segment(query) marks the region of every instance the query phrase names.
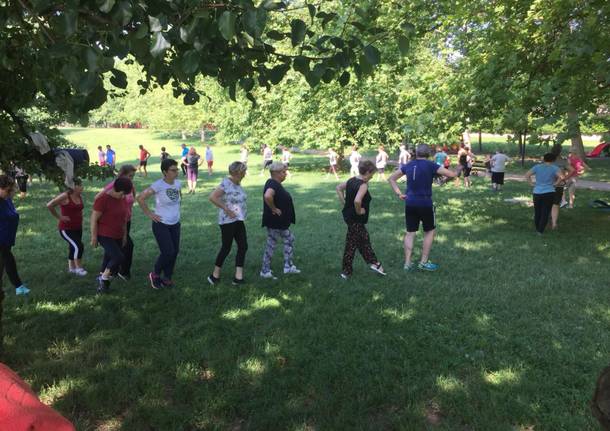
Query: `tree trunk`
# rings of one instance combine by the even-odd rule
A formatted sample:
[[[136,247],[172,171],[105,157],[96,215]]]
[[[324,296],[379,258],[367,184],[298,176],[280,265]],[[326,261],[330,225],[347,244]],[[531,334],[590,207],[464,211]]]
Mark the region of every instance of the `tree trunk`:
[[[581,132],[579,118],[578,114],[574,111],[568,112],[567,131],[571,141],[572,150],[580,159],[584,161],[586,157]]]
[[[483,151],[482,144],[482,132],[480,129],[478,133],[479,152],[480,153],[484,152]]]
[[[471,144],[470,133],[468,129],[467,129],[463,132],[462,137],[464,145],[469,147],[470,148],[471,148]]]
[[[525,165],[526,146],[526,144],[527,130],[525,130],[522,136],[522,140],[523,142],[522,146],[521,163],[522,167],[526,166]]]
[[[187,131],[182,130],[181,133],[181,138],[182,140],[186,140],[187,139],[186,132]]]
[[[203,143],[205,143],[206,138],[205,137],[205,130],[203,126],[200,129],[200,141]]]

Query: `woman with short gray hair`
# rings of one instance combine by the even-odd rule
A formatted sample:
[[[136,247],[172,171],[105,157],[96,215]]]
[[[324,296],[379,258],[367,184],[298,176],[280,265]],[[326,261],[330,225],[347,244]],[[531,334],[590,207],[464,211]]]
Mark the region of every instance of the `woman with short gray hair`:
[[[295,223],[295,213],[292,198],[281,184],[287,177],[286,167],[283,163],[275,162],[270,165],[270,172],[271,178],[265,183],[263,200],[264,202],[262,226],[267,228],[267,242],[263,257],[262,268],[259,275],[263,278],[275,279],[271,270],[271,261],[278,238],[281,237],[284,244],[284,274],[297,274],[301,272],[293,263],[294,236],[289,229],[290,225]]]
[[[238,285],[244,283],[243,267],[248,246],[246,228],[244,223],[247,213],[247,196],[240,183],[246,175],[247,167],[244,162],[236,161],[229,166],[229,176],[223,179],[219,186],[210,194],[209,199],[218,209],[218,222],[221,232],[221,248],[217,256],[213,273],[207,277],[208,282],[213,285],[217,284],[220,280],[222,266],[231,249],[233,240],[237,243],[236,264],[235,275],[231,284]]]

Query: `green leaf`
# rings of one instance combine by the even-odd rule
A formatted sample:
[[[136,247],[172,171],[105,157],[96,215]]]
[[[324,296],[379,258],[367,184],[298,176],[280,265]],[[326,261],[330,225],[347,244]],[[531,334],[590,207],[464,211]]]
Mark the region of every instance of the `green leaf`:
[[[64,11],[63,18],[63,31],[66,36],[70,36],[75,33],[78,27],[78,12],[72,9]]]
[[[251,101],[252,105],[252,108],[254,108],[258,105],[257,104],[255,97],[251,94],[253,93],[247,92],[246,94],[246,98]]]
[[[410,42],[408,38],[402,35],[398,37],[398,45],[401,55],[404,56],[408,55],[410,46]]]
[[[358,22],[354,21],[350,21],[349,24],[350,24],[356,28],[360,31],[363,32],[366,30],[366,26]]]
[[[326,70],[326,66],[322,63],[316,63],[312,71],[313,74],[319,78],[322,78]]]
[[[328,84],[329,83],[334,79],[335,74],[335,70],[334,70],[331,68],[326,68],[321,78],[323,82]]]
[[[98,55],[95,50],[91,48],[87,48],[85,54],[87,66],[88,71],[97,71],[98,67]]]
[[[267,11],[273,11],[285,8],[285,4],[282,2],[277,2],[273,0],[264,0],[261,6],[263,8]]]
[[[161,22],[161,18],[159,18],[152,16],[148,16],[149,22],[150,31],[154,33],[162,31],[163,27]]]
[[[194,90],[190,89],[185,93],[183,101],[184,105],[193,105],[197,103],[200,99],[200,97],[198,93]]]
[[[79,80],[77,90],[79,94],[86,95],[92,92],[95,87],[98,83],[98,77],[96,73],[90,72],[82,75]]]
[[[291,38],[292,46],[294,47],[301,43],[304,39],[307,31],[307,26],[303,20],[297,19],[293,19],[291,22]]]
[[[126,26],[130,22],[133,15],[132,8],[131,4],[127,1],[121,1],[118,5],[117,11],[115,12],[114,17],[116,20],[120,22],[122,26]]]
[[[313,23],[313,20],[316,14],[316,8],[314,5],[310,4],[307,5],[307,6],[312,23]]]
[[[305,76],[306,80],[310,86],[311,88],[315,88],[319,83],[320,82],[320,78],[314,74],[312,73],[310,73]]]
[[[359,59],[359,63],[360,71],[364,76],[372,74],[374,65],[370,63],[368,59],[365,55],[361,55]]]
[[[195,50],[189,50],[184,54],[182,58],[181,65],[182,70],[185,74],[190,75],[194,74],[198,71],[199,67],[200,54]]]
[[[110,71],[114,66],[114,58],[112,57],[107,57],[101,56],[103,57],[98,57],[100,72],[104,73]]]
[[[330,39],[330,43],[334,46],[339,49],[343,49],[345,45],[345,44],[344,40],[338,37],[331,37]]]
[[[115,0],[96,0],[96,4],[97,4],[100,11],[104,13],[108,13],[112,10],[113,6],[114,8]]]
[[[236,100],[236,86],[235,82],[232,82],[229,86],[229,96],[231,100],[235,102]]]
[[[339,78],[339,80],[338,80],[341,86],[341,87],[345,87],[349,82],[351,77],[349,72],[348,71],[344,71]]]
[[[379,50],[375,47],[371,45],[367,45],[364,49],[363,52],[366,58],[372,67],[380,63],[381,58]]]
[[[221,15],[218,21],[218,27],[220,32],[224,39],[228,41],[232,39],[235,34],[235,28],[236,18],[234,14],[230,11],[224,11]]]
[[[293,69],[298,72],[306,76],[310,73],[309,65],[311,61],[303,56],[297,56],[293,61]]]
[[[275,85],[282,81],[287,72],[290,68],[291,67],[287,64],[284,64],[276,66],[275,67],[268,71],[268,74],[270,82]]]
[[[266,36],[273,40],[279,41],[284,39],[286,36],[286,34],[280,32],[275,30],[272,30],[268,32],[267,31]]]
[[[267,11],[262,8],[254,9],[256,8],[248,8],[243,16],[244,26],[246,30],[252,37],[256,38],[260,38],[263,33],[267,20]]]
[[[141,23],[134,35],[135,38],[137,39],[141,39],[145,37],[148,33],[149,29],[148,25],[145,23]]]
[[[188,43],[192,43],[196,34],[196,30],[199,22],[199,18],[195,18],[189,25],[184,25],[180,27],[180,37],[183,42]]]
[[[255,85],[254,79],[250,77],[245,77],[247,78],[242,78],[240,81],[240,85],[243,90],[247,92],[250,92],[254,87],[254,83]]]
[[[110,83],[114,86],[118,88],[124,89],[126,88],[128,83],[127,80],[127,75],[122,71],[118,69],[112,69],[111,71],[113,76],[110,79]]]
[[[151,39],[151,43],[150,52],[153,57],[159,57],[163,56],[166,50],[172,46],[164,37],[162,32],[156,32]]]
[[[414,25],[413,24],[408,22],[405,22],[401,24],[401,27],[404,32],[409,35],[415,33],[416,29]]]

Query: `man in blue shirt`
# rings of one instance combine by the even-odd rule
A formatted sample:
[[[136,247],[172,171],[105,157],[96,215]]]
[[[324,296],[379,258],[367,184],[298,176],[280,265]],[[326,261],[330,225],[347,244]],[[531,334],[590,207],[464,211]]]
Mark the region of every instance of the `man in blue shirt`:
[[[188,154],[189,150],[186,145],[186,144],[182,143],[181,146],[182,151],[181,154],[181,161],[180,165],[184,176],[185,175],[187,174],[187,169],[186,171],[187,164],[185,163],[185,159]]]
[[[116,163],[116,156],[114,150],[112,150],[110,144],[105,147],[107,148],[106,155],[106,165],[111,167],[114,168]]]
[[[400,170],[395,171],[388,180],[392,188],[399,198],[405,201],[405,215],[407,231],[404,239],[405,259],[404,269],[408,271],[415,269],[411,259],[414,241],[420,222],[423,226],[424,234],[421,258],[417,269],[429,271],[435,271],[439,266],[428,260],[435,233],[435,216],[432,198],[432,185],[435,175],[442,175],[448,177],[455,177],[456,173],[428,160],[430,153],[429,145],[421,144],[416,147],[416,159],[402,166]],[[407,182],[406,192],[404,195],[398,186],[397,182],[402,176],[406,176]]]

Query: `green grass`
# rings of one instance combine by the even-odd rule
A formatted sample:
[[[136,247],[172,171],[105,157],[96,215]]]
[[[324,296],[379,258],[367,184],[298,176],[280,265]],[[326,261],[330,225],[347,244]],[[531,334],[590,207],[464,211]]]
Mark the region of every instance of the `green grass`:
[[[436,188],[438,231],[431,258],[442,265],[437,273],[402,273],[403,207],[385,183],[372,183],[372,213],[369,223],[373,246],[389,274],[384,279],[372,273],[357,257],[353,279],[347,283],[339,278],[345,228],[334,192],[335,183],[316,172],[299,171],[285,184],[296,202],[296,262],[303,274],[266,282],[258,279],[264,238],[260,223],[263,178],[256,173],[243,180],[249,197],[247,283],[242,289],[229,285],[234,255],[228,258],[221,285],[210,287],[204,279],[212,267],[220,241],[215,210],[206,198],[223,174],[203,175],[199,194],[184,196],[182,211],[182,249],[178,259],[175,290],[152,291],[145,280],[158,251],[149,224],[138,208],[134,209],[132,235],[136,244],[132,282],[113,282],[111,295],[95,296],[93,275],[101,259],[101,250],[85,249],[85,265],[92,275],[80,280],[65,273],[65,246],[44,206],[55,188],[35,181],[30,197],[18,203],[22,218],[15,253],[21,275],[33,290],[30,299],[15,298],[11,291],[5,302],[5,362],[29,382],[44,400],[76,423],[78,430],[389,430],[393,429],[484,430],[596,430],[588,405],[597,375],[610,356],[610,298],[608,291],[610,248],[610,214],[586,208],[585,202],[601,195],[579,190],[575,210],[561,210],[560,231],[534,235],[531,208],[505,203],[504,198],[529,195],[529,190],[523,183],[509,183],[501,194],[488,193],[486,180],[476,179],[472,189]],[[70,138],[91,148],[109,142],[117,149],[119,161],[135,160],[140,142],[156,156],[161,145],[176,155],[181,141],[157,139],[147,131],[94,130],[71,131]],[[238,147],[216,147],[217,164],[224,168],[237,154]],[[139,191],[158,177],[158,165],[152,162],[149,179],[136,178]],[[102,182],[86,186],[87,209]],[[281,249],[276,250],[274,272],[281,273]]]

